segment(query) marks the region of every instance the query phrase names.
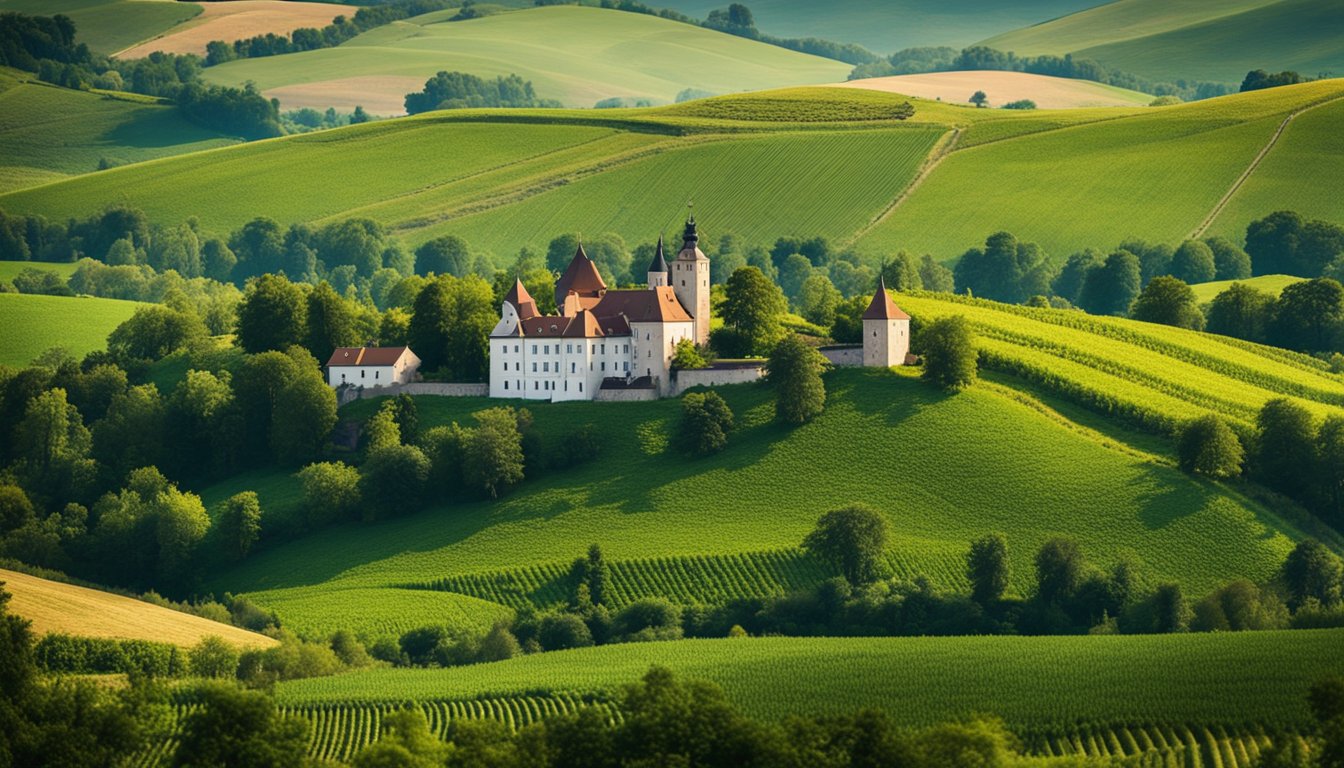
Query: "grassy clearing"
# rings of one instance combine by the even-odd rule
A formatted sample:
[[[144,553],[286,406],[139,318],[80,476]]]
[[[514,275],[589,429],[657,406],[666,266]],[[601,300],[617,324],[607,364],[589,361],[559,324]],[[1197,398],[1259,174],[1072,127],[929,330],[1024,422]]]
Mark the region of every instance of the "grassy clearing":
[[[1013,727],[1065,726],[1078,723],[1167,722],[1305,727],[1311,722],[1304,693],[1318,678],[1344,671],[1344,658],[1333,651],[1344,638],[1342,630],[1142,636],[896,638],[768,638],[683,641],[618,645],[534,655],[497,663],[442,670],[378,670],[278,684],[277,697],[284,705],[468,698],[520,693],[609,691],[642,675],[650,665],[664,665],[684,675],[714,680],[746,711],[763,718],[780,718],[788,714],[827,714],[874,706],[911,725],[931,724],[983,712],[999,714]]]
[[[130,317],[138,305],[134,302],[88,297],[73,298],[38,295],[0,294],[0,327],[6,328],[6,341],[0,345],[0,365],[22,366],[47,349],[60,346],[80,358],[89,352],[105,348],[107,335],[118,325]]]
[[[216,635],[237,646],[262,648],[275,645],[276,641],[260,634],[123,596],[40,578],[8,570],[0,570],[0,581],[13,596],[10,606],[11,612],[32,622],[32,630],[39,635],[56,632],[80,636],[143,640],[172,643],[184,647],[192,646],[206,636]]]
[[[1210,302],[1219,294],[1235,283],[1241,283],[1276,296],[1286,287],[1304,279],[1288,275],[1264,275],[1243,280],[1216,281],[1192,285],[1197,301],[1201,303]]]
[[[106,54],[111,54],[157,35],[200,14],[203,7],[192,3],[163,0],[0,0],[0,13],[9,11],[50,16],[59,13],[67,15],[75,22],[79,41],[95,51]]]
[[[332,589],[364,588],[368,600],[348,607],[353,630],[367,628],[358,605],[372,604],[380,593],[391,600],[408,585],[455,577],[465,580],[509,569],[565,566],[596,540],[613,561],[645,560],[636,570],[652,587],[642,594],[677,593],[664,587],[691,558],[714,555],[720,564],[741,553],[794,548],[825,510],[854,502],[867,503],[886,513],[893,524],[892,557],[909,572],[925,572],[939,587],[960,587],[959,559],[971,539],[993,529],[1006,532],[1018,562],[1013,588],[1025,592],[1031,575],[1026,560],[1045,538],[1063,532],[1076,536],[1099,564],[1131,552],[1158,576],[1177,579],[1195,594],[1235,577],[1266,578],[1275,570],[1298,534],[1267,511],[1218,485],[1192,481],[1177,470],[1066,422],[987,384],[955,397],[943,395],[902,374],[848,370],[830,375],[828,409],[816,422],[792,431],[773,425],[771,391],[758,385],[721,388],[743,425],[720,456],[692,461],[668,452],[665,443],[678,408],[676,401],[623,405],[580,403],[531,406],[543,439],[559,440],[579,425],[594,423],[605,450],[597,460],[568,472],[537,477],[496,503],[455,504],[382,524],[337,526],[261,553],[211,580],[212,590],[248,593],[262,604],[324,602]],[[454,398],[419,398],[422,426],[468,420],[471,412],[497,402]],[[228,494],[254,485],[272,498],[297,495],[296,482],[282,474],[229,483]],[[355,417],[370,413],[377,401],[360,401],[343,412]],[[495,594],[464,589],[480,597],[511,602]]]
[[[55,273],[63,278],[68,278],[78,265],[72,262],[42,262],[0,261],[0,281],[12,280],[16,275],[27,269],[34,269]]]
[[[569,106],[590,107],[605,97],[645,98],[668,104],[685,88],[721,93],[843,80],[851,68],[846,64],[652,16],[593,8],[556,6],[513,11],[464,22],[439,21],[436,15],[376,28],[336,48],[234,62],[207,70],[204,75],[213,82],[237,86],[252,80],[268,95],[277,88],[282,99],[303,95],[303,86],[311,86],[327,94],[330,106],[350,108],[359,103],[383,113],[400,114],[408,77],[423,81],[439,70],[459,70],[487,78],[514,73],[533,83],[539,97],[557,99]],[[322,89],[323,82],[354,77],[360,77],[362,87],[345,92]]]
[[[215,133],[186,122],[172,106],[140,103],[113,97],[71,90],[36,82],[32,76],[9,69],[0,70],[0,193],[48,182],[61,177],[97,171],[100,161],[119,165],[235,143]]]

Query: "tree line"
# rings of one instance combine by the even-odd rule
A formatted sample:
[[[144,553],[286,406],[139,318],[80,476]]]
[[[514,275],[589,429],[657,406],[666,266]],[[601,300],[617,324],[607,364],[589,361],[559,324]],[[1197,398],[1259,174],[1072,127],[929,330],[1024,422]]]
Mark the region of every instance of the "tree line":
[[[558,100],[538,98],[530,81],[525,81],[517,75],[498,76],[491,81],[468,73],[441,71],[427,80],[421,91],[406,94],[404,104],[408,115],[443,109],[485,108],[557,108],[563,106]]]

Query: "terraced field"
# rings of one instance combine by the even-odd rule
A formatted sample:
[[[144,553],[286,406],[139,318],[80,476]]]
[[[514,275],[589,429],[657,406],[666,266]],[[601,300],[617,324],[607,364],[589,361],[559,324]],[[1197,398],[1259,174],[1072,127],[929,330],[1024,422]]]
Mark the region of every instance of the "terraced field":
[[[157,35],[200,14],[202,10],[201,6],[193,3],[168,0],[0,0],[0,12],[16,12],[51,16],[60,13],[68,16],[75,22],[79,41],[87,45],[95,52],[111,54]]]
[[[0,294],[0,327],[6,328],[6,341],[0,348],[0,365],[23,366],[45,350],[59,345],[81,359],[88,352],[105,348],[107,335],[118,325],[130,317],[138,305],[134,302],[88,297],[73,298],[38,295]]]
[[[538,95],[575,107],[592,107],[598,100],[615,97],[652,99],[655,103],[671,103],[683,89],[725,93],[844,80],[851,69],[850,65],[648,15],[574,6],[553,6],[509,12],[462,22],[447,22],[453,11],[436,13],[377,28],[334,48],[275,57],[236,61],[206,70],[205,75],[211,82],[238,86],[249,80],[287,107],[309,106],[348,109],[360,104],[375,114],[404,114],[404,95],[422,88],[425,80],[439,71],[461,71],[487,78],[516,74],[533,83]]]
[[[119,165],[237,143],[232,140],[183,120],[174,107],[158,104],[155,99],[124,94],[98,94],[71,90],[37,82],[31,74],[0,67],[0,193],[96,171],[101,163]]]

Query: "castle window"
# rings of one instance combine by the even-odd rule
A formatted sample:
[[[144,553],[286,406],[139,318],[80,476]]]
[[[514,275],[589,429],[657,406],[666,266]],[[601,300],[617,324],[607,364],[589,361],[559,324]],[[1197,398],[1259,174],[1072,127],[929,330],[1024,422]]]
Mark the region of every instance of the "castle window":
[[[376,380],[379,379],[380,375],[380,371],[375,371],[375,378]]]
[[[624,363],[624,369],[627,373],[629,370],[630,365],[628,361],[627,361],[625,362]]]
[[[572,362],[571,363],[571,373],[575,373],[576,371],[576,364]]]
[[[566,353],[572,353],[572,347],[573,345],[567,342],[566,347]]]
[[[681,282],[681,286],[684,287],[685,287],[686,284],[684,279]]]
[[[532,343],[531,348],[531,354],[537,354],[537,345]]]
[[[361,375],[361,379],[365,378],[367,373],[364,369],[360,371]]]
[[[514,370],[517,371],[521,370],[521,365],[519,362],[515,362],[515,366]]]
[[[568,392],[568,385],[567,380],[564,384],[564,391]]]
[[[543,362],[543,366],[542,368],[543,372],[549,372],[549,362]]]
[[[550,352],[549,345],[545,345],[543,348],[543,354],[549,354]]]
[[[877,333],[874,329],[873,333],[873,337],[876,338],[878,334]]]
[[[583,382],[579,382],[579,392],[583,392]]]
[[[534,391],[538,389],[539,389],[539,383],[535,381],[534,382]]]
[[[506,379],[504,382],[504,389],[507,390],[509,389],[509,383]]]
[[[519,351],[519,345],[514,344],[514,353],[518,353]]]
[[[606,370],[606,364],[604,360],[601,364],[601,371],[605,372]]]
[[[625,345],[624,346],[624,353],[627,354],[629,353],[629,345],[627,344]]]
[[[605,354],[606,353],[605,346],[606,346],[604,342],[601,346],[601,350],[602,354]]]
[[[532,364],[532,372],[537,372],[537,363],[534,361]]]
[[[651,339],[651,335],[647,332],[646,333],[646,340],[650,340]]]
[[[507,371],[508,370],[508,366],[507,362],[504,362],[503,365],[503,369]]]

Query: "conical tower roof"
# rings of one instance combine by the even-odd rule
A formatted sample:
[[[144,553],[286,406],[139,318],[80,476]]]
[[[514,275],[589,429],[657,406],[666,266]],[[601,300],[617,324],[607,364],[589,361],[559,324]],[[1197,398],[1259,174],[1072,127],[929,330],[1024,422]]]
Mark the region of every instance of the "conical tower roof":
[[[902,319],[909,319],[909,315],[902,311],[893,301],[887,291],[884,278],[880,277],[877,290],[869,306],[862,316],[863,320],[875,319],[879,320]]]
[[[589,259],[580,243],[573,258],[563,274],[557,281],[555,291],[557,307],[563,307],[565,297],[572,292],[582,297],[599,297],[607,288],[594,263]]]
[[[539,315],[535,302],[519,279],[516,277],[515,284],[505,296],[503,300],[513,305],[521,320],[526,320]]]
[[[654,257],[647,271],[650,273],[665,273],[669,270],[664,251],[664,240],[660,234],[657,245]]]

